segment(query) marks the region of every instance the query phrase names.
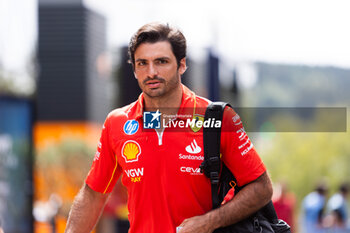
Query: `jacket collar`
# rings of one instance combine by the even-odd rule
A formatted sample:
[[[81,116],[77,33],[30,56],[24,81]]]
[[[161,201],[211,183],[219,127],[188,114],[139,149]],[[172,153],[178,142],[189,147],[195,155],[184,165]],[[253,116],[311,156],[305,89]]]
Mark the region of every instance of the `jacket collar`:
[[[182,84],[182,98],[179,110],[178,111],[178,116],[177,118],[183,119],[193,115],[194,111],[196,107],[196,97],[194,92],[193,92],[188,88]],[[143,117],[144,107],[144,93],[141,93],[139,97],[138,96],[138,100],[133,103],[127,112],[128,116],[128,118],[136,119],[136,120]]]

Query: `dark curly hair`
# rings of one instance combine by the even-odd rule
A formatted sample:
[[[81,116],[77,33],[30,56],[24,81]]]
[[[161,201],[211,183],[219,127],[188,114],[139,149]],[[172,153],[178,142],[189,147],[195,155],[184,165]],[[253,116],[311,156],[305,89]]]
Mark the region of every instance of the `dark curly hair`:
[[[143,26],[133,35],[131,39],[128,47],[129,61],[134,67],[135,61],[134,55],[136,50],[140,44],[145,43],[155,43],[161,41],[168,41],[171,45],[172,51],[175,56],[177,61],[177,65],[179,66],[180,60],[186,57],[186,39],[180,30],[173,27],[169,26],[169,24],[155,23],[150,23]]]

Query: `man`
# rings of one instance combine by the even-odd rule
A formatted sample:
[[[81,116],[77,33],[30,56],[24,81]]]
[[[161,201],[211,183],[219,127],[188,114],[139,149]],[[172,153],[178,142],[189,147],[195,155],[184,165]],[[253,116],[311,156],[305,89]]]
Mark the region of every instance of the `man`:
[[[349,187],[347,183],[344,183],[339,187],[339,191],[330,198],[327,204],[327,209],[330,215],[328,216],[328,220],[330,224],[330,227],[336,232],[348,232],[348,228],[347,224],[348,216],[347,209],[348,211],[347,202],[347,198],[349,191]]]
[[[108,197],[120,175],[123,174],[122,181],[128,191],[128,203],[130,227],[130,233],[175,232],[177,227],[181,225],[180,233],[209,233],[222,226],[230,225],[248,216],[266,204],[271,199],[272,189],[266,169],[245,132],[238,116],[232,109],[225,109],[221,144],[222,159],[236,177],[239,185],[247,185],[233,199],[218,209],[212,210],[210,183],[209,179],[199,172],[199,167],[203,160],[203,130],[195,127],[181,128],[177,122],[202,117],[209,100],[197,96],[181,83],[181,76],[186,70],[186,39],[180,31],[167,25],[153,23],[142,26],[132,38],[129,45],[129,53],[134,73],[142,92],[138,100],[129,105],[111,112],[104,123],[101,138],[95,158],[85,184],[76,197],[69,216],[66,232],[90,232],[96,223]],[[148,123],[154,123],[161,113],[162,117],[169,116],[161,127],[156,129],[145,129],[146,114],[153,114]]]
[[[325,205],[326,201],[326,197],[328,189],[323,183],[320,183],[313,192],[310,193],[303,199],[302,204],[303,209],[304,213],[303,226],[303,232],[306,233],[316,233],[323,232],[323,222]]]
[[[292,233],[295,226],[294,225],[294,215],[296,199],[294,193],[290,192],[289,192],[287,183],[283,182],[280,183],[275,186],[273,196],[272,198],[274,207],[279,218],[284,220],[291,228]]]

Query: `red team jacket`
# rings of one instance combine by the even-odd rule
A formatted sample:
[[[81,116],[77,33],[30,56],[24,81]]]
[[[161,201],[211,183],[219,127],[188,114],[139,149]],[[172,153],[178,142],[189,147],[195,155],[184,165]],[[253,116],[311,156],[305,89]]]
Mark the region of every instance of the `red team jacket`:
[[[130,227],[130,233],[144,233],[175,232],[177,226],[181,224],[183,220],[190,217],[204,214],[212,209],[210,182],[208,178],[200,172],[199,166],[204,161],[203,142],[203,132],[202,128],[198,131],[189,127],[182,128],[178,125],[164,129],[163,133],[159,133],[154,130],[143,129],[143,107],[144,101],[142,93],[137,101],[127,106],[112,111],[107,117],[103,127],[101,137],[91,169],[86,179],[86,184],[95,191],[103,193],[110,193],[121,174],[122,182],[128,190],[128,204]],[[222,160],[235,176],[239,186],[249,183],[264,173],[266,169],[246,133],[239,117],[231,108],[225,108],[222,126],[221,146]],[[177,118],[171,123],[183,121],[187,118],[198,117],[204,117],[204,112],[209,102],[205,99],[197,96],[184,85],[182,101]]]

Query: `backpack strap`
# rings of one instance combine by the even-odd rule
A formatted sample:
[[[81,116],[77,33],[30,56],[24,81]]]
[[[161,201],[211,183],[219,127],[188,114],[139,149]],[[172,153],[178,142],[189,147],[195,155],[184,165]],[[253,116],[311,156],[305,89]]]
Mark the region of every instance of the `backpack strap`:
[[[205,174],[209,178],[211,182],[211,188],[213,209],[220,207],[219,191],[221,195],[229,190],[219,190],[220,184],[221,179],[227,179],[219,176],[229,176],[229,180],[237,182],[234,176],[225,165],[221,163],[220,152],[221,127],[217,128],[203,127],[203,136],[204,156],[204,160],[200,166],[201,172]],[[206,111],[204,120],[219,120],[222,122],[224,110],[226,106],[231,107],[230,104],[223,102],[213,102],[208,105]],[[277,221],[278,219],[276,212],[271,200],[267,205],[260,209],[256,214],[261,215],[265,218],[271,221]],[[242,187],[238,187],[235,189],[235,193],[240,191]]]
[[[209,178],[210,178],[211,184],[212,200],[213,208],[216,208],[220,206],[220,203],[218,195],[219,189],[220,172],[221,168],[220,152],[220,148],[221,128],[216,128],[204,127],[203,130],[204,159],[204,160],[200,167],[202,172]],[[223,117],[223,113],[226,106],[231,106],[227,103],[221,102],[213,102],[208,105],[205,114],[205,121],[210,119],[215,121],[219,120],[222,122]]]

